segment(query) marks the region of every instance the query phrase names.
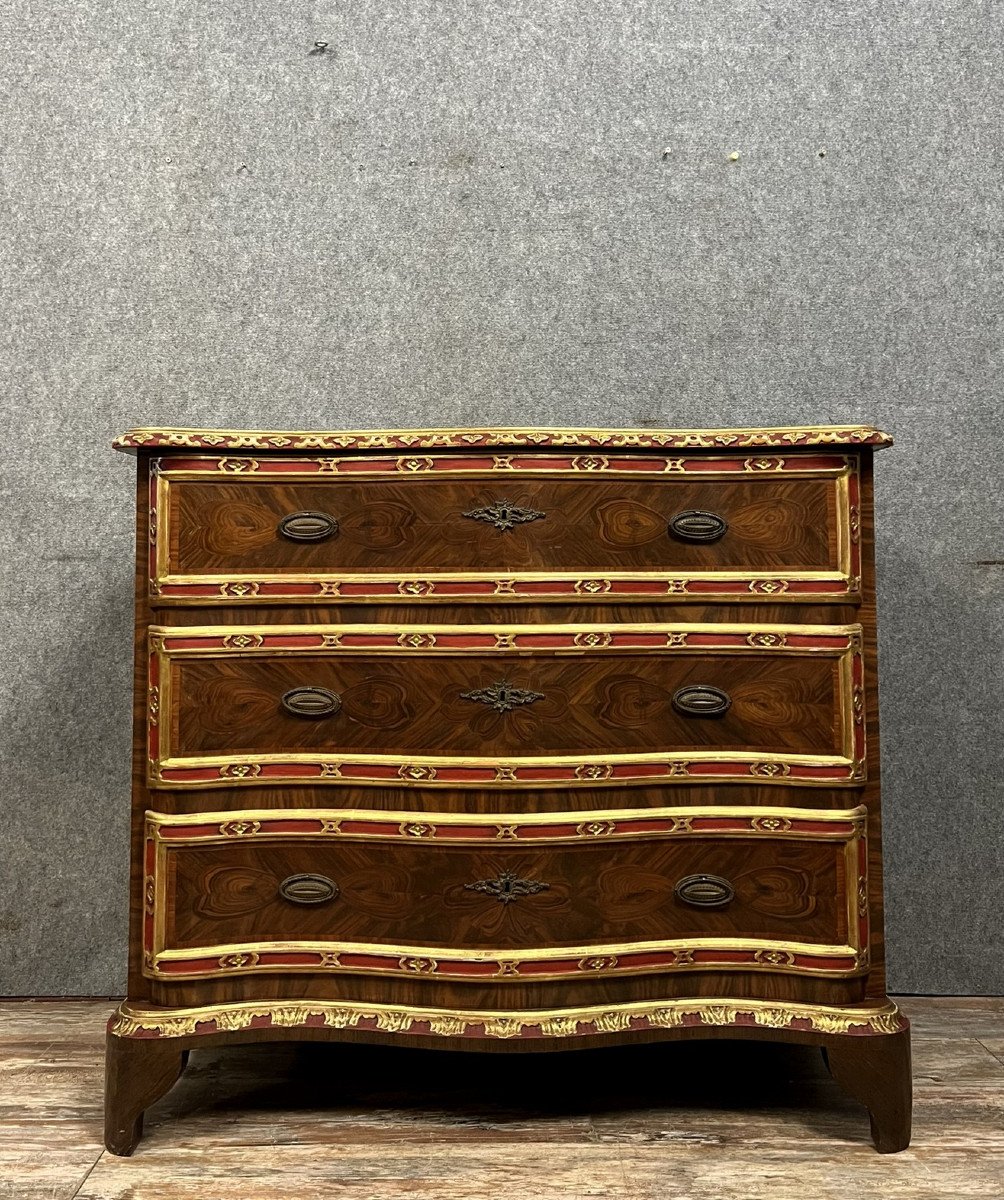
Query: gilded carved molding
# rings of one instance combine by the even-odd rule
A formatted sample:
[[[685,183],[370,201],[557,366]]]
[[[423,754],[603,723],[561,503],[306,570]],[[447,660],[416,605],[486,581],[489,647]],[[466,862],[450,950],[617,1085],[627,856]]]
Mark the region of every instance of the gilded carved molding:
[[[537,1011],[502,1010],[484,1011],[331,1001],[285,1002],[245,1002],[186,1009],[159,1009],[125,1002],[111,1017],[108,1029],[113,1036],[128,1038],[174,1038],[258,1029],[313,1028],[478,1039],[578,1038],[632,1031],[735,1027],[747,1027],[853,1036],[890,1035],[908,1030],[908,1023],[894,1003],[853,1006],[827,1006],[724,998],[705,1001],[686,999]]]
[[[556,844],[586,841],[702,836],[729,837],[784,836],[786,840],[840,840],[864,836],[867,810],[863,805],[847,809],[819,809],[740,805],[616,808],[606,810],[475,813],[331,808],[274,808],[173,813],[146,811],[147,834],[152,841],[189,845],[267,838],[329,837],[350,841],[393,840],[489,844],[495,841]]]
[[[544,429],[434,429],[387,431],[250,431],[173,428],[134,428],[117,437],[112,443],[115,449],[131,451],[162,448],[181,449],[296,451],[394,449],[408,450],[445,448],[468,449],[482,447],[661,448],[705,449],[782,448],[821,446],[891,446],[892,436],[871,426],[812,426],[808,427],[748,428],[715,430],[653,429],[638,430]]]

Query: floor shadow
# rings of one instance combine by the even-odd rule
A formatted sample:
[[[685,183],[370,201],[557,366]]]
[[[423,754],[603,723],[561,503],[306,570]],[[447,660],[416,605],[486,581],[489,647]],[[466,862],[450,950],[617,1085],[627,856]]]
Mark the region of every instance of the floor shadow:
[[[707,1041],[594,1049],[564,1054],[484,1054],[389,1047],[306,1043],[273,1043],[195,1051],[182,1081],[156,1109],[164,1116],[181,1117],[201,1111],[240,1112],[394,1113],[395,1119],[498,1128],[537,1121],[626,1116],[635,1112],[776,1112],[796,1115],[802,1128],[832,1131],[835,1121],[863,1120],[863,1111],[842,1093],[826,1071],[820,1051],[812,1047],[744,1041]]]

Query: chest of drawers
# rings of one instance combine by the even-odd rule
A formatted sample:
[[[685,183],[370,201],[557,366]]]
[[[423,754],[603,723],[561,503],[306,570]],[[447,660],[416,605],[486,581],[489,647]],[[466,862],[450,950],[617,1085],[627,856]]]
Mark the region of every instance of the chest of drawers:
[[[138,455],[137,639],[129,996],[109,1021],[106,1104],[108,1149],[128,1155],[140,1137],[143,1111],[174,1083],[192,1046],[280,1039],[382,1041],[414,1046],[529,1051],[677,1038],[758,1038],[821,1045],[834,1076],[869,1109],[876,1148],[893,1152],[909,1142],[909,1029],[884,987],[871,484],[872,452],[890,439],[870,428],[709,431],[448,430],[387,433],[269,433],[136,429],[115,444]]]

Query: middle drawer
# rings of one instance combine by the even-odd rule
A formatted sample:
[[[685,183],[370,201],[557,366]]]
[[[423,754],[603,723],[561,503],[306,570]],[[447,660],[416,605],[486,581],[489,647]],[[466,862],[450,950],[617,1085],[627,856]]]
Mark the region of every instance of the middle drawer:
[[[222,787],[273,783],[525,787],[674,782],[739,782],[856,785],[864,780],[865,736],[861,627],[857,626],[620,624],[612,626],[368,626],[247,626],[196,628],[154,627],[150,634],[149,784],[153,787]]]

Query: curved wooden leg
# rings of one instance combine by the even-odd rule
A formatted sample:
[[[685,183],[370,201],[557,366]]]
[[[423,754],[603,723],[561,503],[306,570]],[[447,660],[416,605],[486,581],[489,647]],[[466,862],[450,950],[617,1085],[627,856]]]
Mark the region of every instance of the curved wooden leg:
[[[125,1038],[108,1034],[106,1044],[105,1133],[105,1145],[110,1153],[121,1156],[131,1155],[142,1134],[144,1111],[166,1093],[178,1079],[183,1070],[185,1051],[177,1040]]]
[[[839,1036],[828,1039],[823,1048],[825,1061],[834,1079],[852,1096],[867,1108],[870,1114],[872,1139],[878,1153],[895,1153],[908,1147],[911,1135],[912,1089],[910,1035],[908,1029],[894,1034],[874,1036]]]

